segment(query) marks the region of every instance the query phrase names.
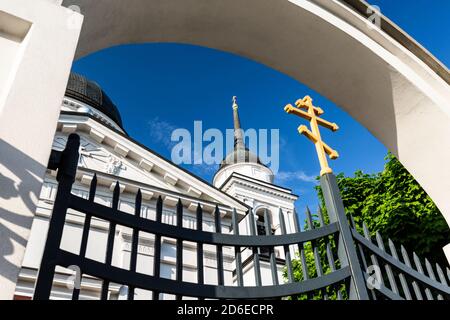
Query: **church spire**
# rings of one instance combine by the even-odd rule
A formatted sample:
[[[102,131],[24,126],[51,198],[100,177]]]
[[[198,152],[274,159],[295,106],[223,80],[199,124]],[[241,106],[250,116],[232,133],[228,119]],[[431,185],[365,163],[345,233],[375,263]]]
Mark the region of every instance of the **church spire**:
[[[243,133],[241,128],[239,116],[238,111],[237,97],[233,95],[233,106],[232,104],[233,111],[234,131],[234,148],[237,149],[245,149],[243,137]]]

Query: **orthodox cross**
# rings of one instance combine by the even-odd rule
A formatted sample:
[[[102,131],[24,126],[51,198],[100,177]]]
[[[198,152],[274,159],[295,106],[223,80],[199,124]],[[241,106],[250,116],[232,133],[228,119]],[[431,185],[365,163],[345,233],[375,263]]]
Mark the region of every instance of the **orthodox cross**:
[[[300,99],[295,103],[296,107],[289,104],[283,109],[288,113],[296,115],[310,121],[311,131],[304,125],[299,126],[298,130],[300,134],[304,135],[315,144],[316,150],[319,160],[321,168],[320,175],[322,176],[328,173],[332,173],[332,169],[328,166],[328,162],[325,153],[333,160],[339,157],[338,153],[322,141],[319,128],[320,125],[333,131],[337,131],[339,128],[336,123],[332,123],[319,117],[325,112],[322,109],[313,105],[311,96],[307,96],[302,99]],[[307,110],[305,112],[301,109]]]

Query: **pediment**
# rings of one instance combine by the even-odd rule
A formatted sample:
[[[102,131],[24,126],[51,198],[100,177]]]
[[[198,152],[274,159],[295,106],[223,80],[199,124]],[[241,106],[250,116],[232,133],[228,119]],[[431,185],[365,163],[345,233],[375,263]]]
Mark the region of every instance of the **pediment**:
[[[158,176],[151,172],[137,166],[122,155],[115,151],[108,148],[85,136],[80,134],[80,156],[78,166],[82,168],[88,169],[99,172],[142,183],[174,191],[179,191],[173,186],[158,178]],[[62,150],[66,143],[67,135],[57,134],[54,139],[53,145],[53,149],[58,150]]]
[[[64,126],[71,126],[71,132],[75,132],[80,135],[80,154],[79,167],[114,176],[124,179],[186,195],[203,200],[213,202],[234,208],[243,215],[248,209],[246,205],[233,197],[223,192],[195,175],[190,173],[126,136],[109,128],[96,120],[86,116],[65,115],[62,113],[59,121],[58,130],[55,136],[53,146],[54,150],[62,150],[66,143],[68,132],[64,132]]]

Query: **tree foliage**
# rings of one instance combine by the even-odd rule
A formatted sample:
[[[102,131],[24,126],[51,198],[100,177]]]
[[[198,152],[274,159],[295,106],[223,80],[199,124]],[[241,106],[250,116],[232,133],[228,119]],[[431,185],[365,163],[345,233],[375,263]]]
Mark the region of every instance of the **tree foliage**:
[[[346,212],[354,217],[355,222],[360,225],[364,221],[373,235],[378,231],[386,238],[392,239],[395,243],[402,244],[410,251],[415,251],[419,256],[426,257],[430,260],[446,264],[446,260],[442,248],[450,242],[450,234],[448,225],[435,204],[413,177],[393,155],[389,153],[386,158],[387,162],[383,171],[375,174],[365,174],[360,171],[355,172],[354,177],[345,177],[342,173],[337,176],[338,183]],[[316,187],[323,207],[326,211],[320,187]]]
[[[386,163],[383,171],[375,174],[366,174],[361,171],[356,171],[353,177],[346,177],[343,173],[336,175],[346,213],[353,216],[355,223],[360,227],[364,221],[373,237],[378,230],[385,240],[389,238],[395,243],[404,245],[409,252],[414,251],[420,256],[441,264],[447,264],[442,248],[450,242],[450,234],[448,225],[437,207],[419,184],[395,157],[389,153],[386,157]],[[312,243],[305,243],[304,252],[308,273],[311,278],[317,276],[316,266],[313,252]],[[322,299],[324,292],[331,300],[336,298],[336,288],[327,288],[326,291],[313,293],[309,296],[304,294],[290,299]],[[320,259],[325,275],[331,271],[327,261],[325,243],[322,239],[316,243],[320,253]],[[301,260],[298,254],[293,261],[294,279],[299,282],[304,279]],[[322,210],[327,221],[326,208],[321,188],[316,186]],[[329,244],[334,249],[335,243],[330,239]],[[283,276],[287,279],[286,269]]]

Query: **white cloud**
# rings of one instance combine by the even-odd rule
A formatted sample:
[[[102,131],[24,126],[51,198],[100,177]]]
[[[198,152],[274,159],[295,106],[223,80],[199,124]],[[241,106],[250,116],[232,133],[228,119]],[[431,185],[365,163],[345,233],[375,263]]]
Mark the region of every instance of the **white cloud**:
[[[159,119],[159,117],[156,117],[151,120],[148,123],[150,131],[150,135],[153,141],[161,144],[169,150],[173,148],[177,142],[171,141],[172,132],[177,129],[179,129],[177,126],[169,122]],[[200,176],[213,174],[217,169],[217,165],[209,165],[203,162],[200,164],[195,164],[191,163],[187,164],[189,166],[188,169],[193,172]],[[197,159],[202,157],[202,149],[199,154],[198,151],[194,149],[194,145],[192,143],[191,156],[192,154],[191,162],[197,155]]]
[[[161,143],[170,150],[171,150],[175,143],[171,141],[171,135],[173,131],[178,128],[176,126],[168,122],[161,120],[157,117],[156,117],[148,122],[150,129],[150,135],[154,142]]]
[[[282,171],[278,173],[275,177],[278,181],[282,182],[293,181],[300,181],[312,183],[316,183],[317,182],[316,177],[318,176],[314,175],[308,175],[303,171],[299,170],[301,171]]]

